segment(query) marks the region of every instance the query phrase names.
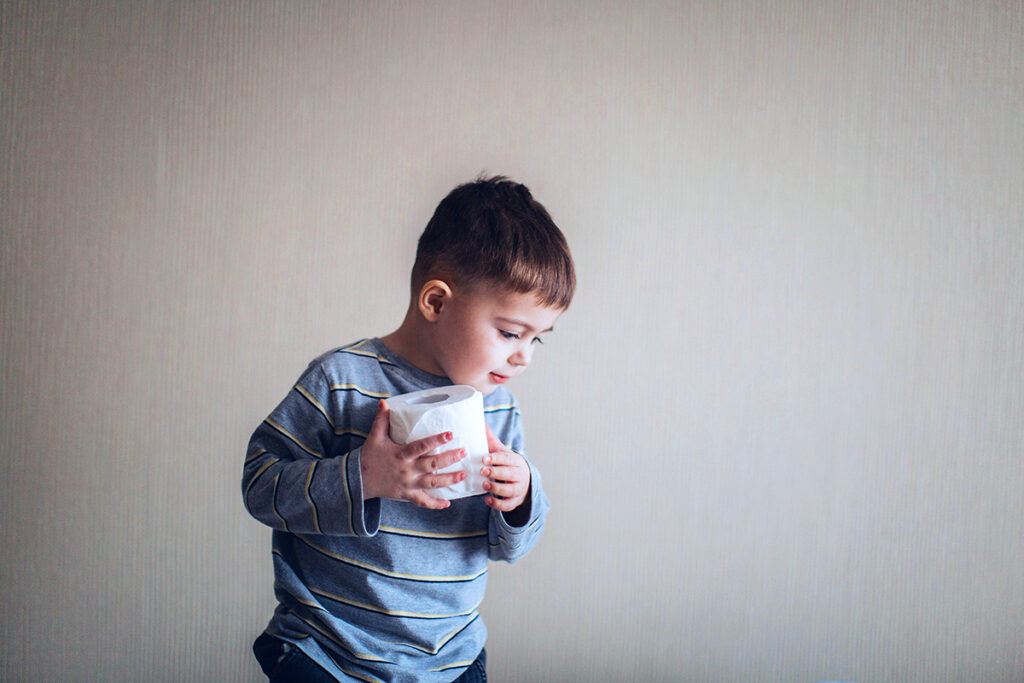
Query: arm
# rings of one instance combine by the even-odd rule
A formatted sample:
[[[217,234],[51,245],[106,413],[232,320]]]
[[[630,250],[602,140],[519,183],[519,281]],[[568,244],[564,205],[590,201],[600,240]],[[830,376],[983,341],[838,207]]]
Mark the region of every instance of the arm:
[[[380,497],[403,499],[427,508],[444,509],[451,503],[425,494],[425,489],[447,486],[464,478],[463,472],[433,474],[466,456],[460,449],[429,455],[452,438],[450,434],[435,435],[404,445],[395,444],[388,435],[389,422],[386,402],[379,401],[373,423],[361,447],[335,455],[340,448],[334,424],[343,409],[334,400],[330,384],[319,364],[310,368],[270,416],[257,429],[251,439],[242,479],[243,500],[249,513],[272,528],[291,532],[327,535],[373,536],[380,522]],[[347,413],[363,412],[367,421],[372,399],[362,405],[345,407]]]
[[[539,472],[519,453],[506,447],[496,438],[488,426],[487,433],[490,454],[484,458],[483,474],[489,478],[483,487],[492,494],[485,498],[486,504],[492,508],[489,526],[489,558],[513,563],[532,549],[542,534],[546,515],[550,505],[542,489]]]
[[[339,455],[334,452],[337,439],[331,418],[329,385],[320,365],[310,367],[280,404],[256,429],[250,441],[242,477],[243,502],[252,517],[275,529],[299,533],[334,535],[369,536],[376,533],[379,522],[379,501],[364,501],[362,476],[360,471],[361,447]]]

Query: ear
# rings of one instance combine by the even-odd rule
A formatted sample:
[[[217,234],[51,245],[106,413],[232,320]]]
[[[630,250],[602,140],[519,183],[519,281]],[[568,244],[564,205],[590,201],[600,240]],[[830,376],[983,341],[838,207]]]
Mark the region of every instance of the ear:
[[[426,282],[421,288],[418,299],[418,309],[427,321],[434,322],[438,319],[443,309],[449,302],[452,296],[452,289],[445,281],[436,279]]]

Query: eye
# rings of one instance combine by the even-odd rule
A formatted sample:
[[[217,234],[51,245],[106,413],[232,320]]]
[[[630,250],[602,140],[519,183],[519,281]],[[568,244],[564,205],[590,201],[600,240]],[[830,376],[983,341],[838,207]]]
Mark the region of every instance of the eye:
[[[543,340],[539,337],[534,337],[532,341],[532,343],[540,344],[544,344]]]
[[[500,334],[505,339],[516,340],[520,339],[520,335],[516,333],[511,332],[504,330],[499,330]]]

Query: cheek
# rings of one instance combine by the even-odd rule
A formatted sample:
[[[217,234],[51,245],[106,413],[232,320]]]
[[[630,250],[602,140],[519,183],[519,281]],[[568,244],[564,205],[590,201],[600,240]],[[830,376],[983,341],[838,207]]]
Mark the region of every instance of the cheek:
[[[483,335],[475,340],[474,348],[475,350],[473,354],[478,361],[489,365],[501,358],[502,352],[501,345]]]

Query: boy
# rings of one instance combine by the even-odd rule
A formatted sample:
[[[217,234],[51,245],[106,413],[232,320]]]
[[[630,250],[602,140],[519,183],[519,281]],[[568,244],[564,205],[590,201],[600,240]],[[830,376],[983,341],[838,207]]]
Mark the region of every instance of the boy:
[[[537,470],[525,460],[520,417],[514,397],[501,385],[525,370],[540,339],[570,303],[575,287],[574,267],[564,236],[526,187],[497,176],[458,186],[440,203],[419,240],[407,313],[396,332],[331,351],[314,360],[288,395],[252,435],[241,480],[244,502],[251,515],[274,529],[272,549],[278,605],[265,633],[254,643],[254,651],[269,680],[485,681],[485,627],[477,611],[484,595],[487,559],[515,562],[539,540],[548,506]],[[464,473],[435,473],[467,455],[460,450],[444,450],[451,433],[438,434],[403,446],[390,440],[386,397],[449,384],[469,384],[483,393],[490,453],[484,458],[485,495],[445,501],[428,492],[463,480]]]

